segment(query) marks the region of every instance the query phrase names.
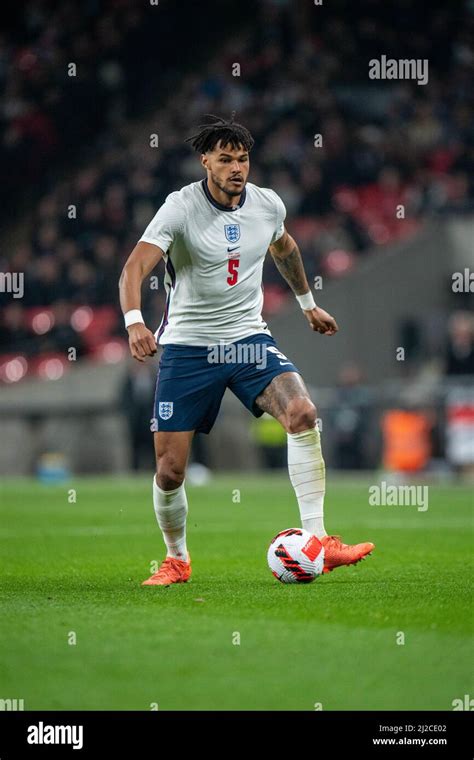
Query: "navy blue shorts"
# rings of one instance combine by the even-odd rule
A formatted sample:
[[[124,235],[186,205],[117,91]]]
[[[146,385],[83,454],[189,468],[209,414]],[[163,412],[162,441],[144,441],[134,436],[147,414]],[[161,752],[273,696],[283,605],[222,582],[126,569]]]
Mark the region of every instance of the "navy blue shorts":
[[[264,414],[255,404],[255,400],[275,376],[287,372],[300,372],[279,350],[271,336],[259,333],[230,344],[199,347],[171,344],[164,345],[159,365],[155,394],[154,413],[154,429],[160,431],[192,431],[209,433],[215,422],[225,390],[229,388],[256,418]]]

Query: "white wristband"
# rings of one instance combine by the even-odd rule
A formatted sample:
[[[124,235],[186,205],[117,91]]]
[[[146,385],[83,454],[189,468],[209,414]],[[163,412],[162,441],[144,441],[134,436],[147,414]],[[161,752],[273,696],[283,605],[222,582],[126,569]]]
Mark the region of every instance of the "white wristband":
[[[143,319],[141,311],[138,309],[133,309],[126,312],[124,316],[125,324],[126,329],[131,325],[137,323],[144,323],[144,319]]]
[[[307,293],[302,295],[296,295],[296,298],[300,306],[303,310],[311,310],[317,307],[316,306],[311,290]]]

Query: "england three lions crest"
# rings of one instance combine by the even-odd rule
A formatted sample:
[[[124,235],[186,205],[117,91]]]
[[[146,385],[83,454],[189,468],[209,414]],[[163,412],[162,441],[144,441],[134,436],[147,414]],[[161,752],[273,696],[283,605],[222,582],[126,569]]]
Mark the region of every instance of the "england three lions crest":
[[[226,238],[230,243],[236,243],[240,238],[240,224],[230,224],[228,225],[224,225],[224,227]]]
[[[159,402],[159,407],[158,411],[159,413],[159,417],[164,420],[167,420],[171,418],[173,414],[173,402],[166,401],[164,402]]]

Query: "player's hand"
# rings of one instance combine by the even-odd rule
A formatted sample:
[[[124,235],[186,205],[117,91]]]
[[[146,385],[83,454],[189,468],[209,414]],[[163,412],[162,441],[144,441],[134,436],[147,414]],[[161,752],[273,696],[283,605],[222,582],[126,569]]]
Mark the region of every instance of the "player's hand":
[[[311,310],[304,310],[304,313],[312,329],[317,332],[330,336],[335,334],[339,329],[338,325],[333,317],[323,309],[317,307]]]
[[[143,323],[139,322],[131,325],[128,327],[129,339],[129,344],[132,356],[132,357],[141,362],[144,362],[147,356],[153,356],[157,351],[157,345],[154,335]]]

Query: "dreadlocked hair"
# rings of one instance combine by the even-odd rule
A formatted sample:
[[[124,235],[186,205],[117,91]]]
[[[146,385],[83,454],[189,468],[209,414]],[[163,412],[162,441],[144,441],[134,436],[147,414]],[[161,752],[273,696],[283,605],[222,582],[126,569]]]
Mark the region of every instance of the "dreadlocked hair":
[[[241,145],[246,151],[250,151],[254,143],[254,139],[248,130],[242,125],[234,122],[235,111],[233,111],[229,121],[212,114],[205,114],[205,117],[211,118],[213,121],[207,124],[199,125],[197,133],[187,138],[184,142],[190,142],[194,149],[202,154],[213,150],[220,140],[222,146],[230,144],[233,150],[238,150]]]

